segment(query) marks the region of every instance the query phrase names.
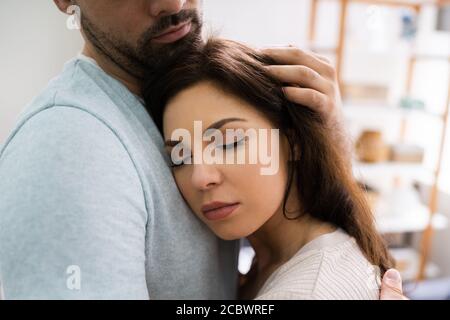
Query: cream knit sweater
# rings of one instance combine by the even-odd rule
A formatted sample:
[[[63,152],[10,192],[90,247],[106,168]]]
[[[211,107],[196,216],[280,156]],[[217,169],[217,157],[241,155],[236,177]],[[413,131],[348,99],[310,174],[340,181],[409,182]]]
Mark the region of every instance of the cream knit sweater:
[[[360,250],[354,238],[352,238],[341,229],[338,229],[334,232],[323,235],[308,243],[293,257],[286,263],[279,268],[270,276],[257,295],[256,299],[265,300],[272,300],[343,299],[353,299],[362,300],[379,298],[379,286],[380,282],[379,269],[369,263]]]

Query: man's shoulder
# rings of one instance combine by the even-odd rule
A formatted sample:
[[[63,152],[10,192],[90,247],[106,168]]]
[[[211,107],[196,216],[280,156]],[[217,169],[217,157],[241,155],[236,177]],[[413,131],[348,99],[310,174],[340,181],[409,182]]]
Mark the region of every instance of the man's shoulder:
[[[81,164],[95,166],[111,164],[118,165],[118,162],[132,166],[127,149],[122,140],[113,129],[85,110],[69,106],[59,106],[55,105],[35,112],[21,122],[12,133],[0,151],[0,166],[8,163],[25,167],[32,163],[37,167],[48,166],[55,168],[64,167],[74,168]]]
[[[116,139],[123,143],[123,136],[133,128],[133,123],[130,123],[130,119],[124,116],[125,109],[134,107],[130,104],[136,103],[136,98],[121,84],[107,75],[99,68],[83,60],[73,59],[67,63],[60,75],[50,81],[46,88],[27,106],[20,116],[14,128],[7,139],[3,147],[4,150],[19,134],[32,135],[36,137],[47,135],[54,139],[64,132],[72,138],[81,138],[85,137],[96,140],[100,139],[99,131],[109,132],[110,137]]]
[[[36,157],[47,155],[45,159],[58,159],[58,156],[65,158],[69,156],[75,158],[86,159],[88,155],[91,160],[96,160],[96,155],[100,162],[103,157],[102,150],[111,158],[116,154],[121,154],[128,157],[128,149],[125,145],[126,132],[123,128],[130,125],[122,115],[115,97],[110,93],[120,87],[120,83],[108,83],[109,77],[97,67],[79,59],[73,59],[65,64],[63,71],[55,78],[51,80],[47,86],[25,109],[20,116],[13,129],[0,150],[0,163],[12,154],[21,161],[26,160],[31,156]]]
[[[107,118],[114,119],[114,115],[120,111],[118,105],[125,101],[131,103],[136,101],[135,97],[127,90],[123,84],[109,76],[97,66],[84,60],[78,59],[73,59],[66,63],[62,71],[58,76],[51,80],[45,89],[26,107],[19,120],[19,124],[36,114],[44,110],[57,106],[70,107],[82,110],[99,118]]]
[[[96,148],[90,153],[94,154],[95,149],[102,146],[121,145],[122,141],[115,133],[113,128],[109,126],[101,119],[84,109],[73,106],[49,105],[44,108],[40,108],[22,117],[11,133],[0,151],[0,159],[12,151],[16,152],[20,150],[37,153],[56,153],[73,152],[78,148],[77,154],[81,156],[84,148]],[[115,150],[111,147],[111,151]]]

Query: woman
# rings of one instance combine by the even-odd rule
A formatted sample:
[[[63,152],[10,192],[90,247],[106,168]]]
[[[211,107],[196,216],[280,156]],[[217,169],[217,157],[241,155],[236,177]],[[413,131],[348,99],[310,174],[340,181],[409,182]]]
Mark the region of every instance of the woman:
[[[163,134],[172,163],[174,177],[183,196],[194,212],[216,235],[226,240],[247,238],[255,251],[255,262],[240,293],[242,299],[379,299],[378,282],[380,275],[393,265],[382,239],[376,232],[372,215],[358,186],[351,173],[351,166],[330,137],[333,133],[316,112],[288,101],[281,86],[268,72],[266,66],[275,62],[247,47],[232,41],[212,39],[172,65],[168,73],[152,75],[143,88],[144,98],[156,124]],[[262,174],[269,163],[259,158],[255,162],[255,145],[257,155],[261,155],[260,149],[275,154],[279,161],[270,174]],[[261,132],[276,132],[280,134],[267,134],[265,139],[261,139]]]

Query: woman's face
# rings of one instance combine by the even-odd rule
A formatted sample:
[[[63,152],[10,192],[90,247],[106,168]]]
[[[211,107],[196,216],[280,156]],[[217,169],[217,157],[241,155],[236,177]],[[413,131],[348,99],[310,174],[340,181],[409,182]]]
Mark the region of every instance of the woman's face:
[[[168,104],[163,118],[164,136],[167,144],[175,144],[180,140],[185,151],[178,150],[179,158],[192,163],[174,166],[173,171],[176,182],[184,198],[198,217],[211,228],[214,233],[226,240],[242,238],[252,234],[268,221],[281,208],[287,180],[287,149],[285,144],[279,143],[279,152],[274,145],[280,141],[271,134],[274,126],[253,107],[235,96],[221,91],[212,82],[202,82],[181,92]],[[267,141],[260,141],[260,135],[244,138],[242,133],[232,140],[228,140],[232,135],[228,129],[241,129],[257,132],[261,129],[266,129]],[[273,161],[279,161],[279,167],[269,175],[263,175],[261,169],[269,167],[257,154],[262,150],[267,155],[271,155]],[[224,140],[201,141],[201,136],[205,130],[213,124],[219,130]],[[201,121],[202,130],[198,147],[194,145],[195,136],[194,121]],[[216,158],[215,162],[205,160],[208,154],[215,154],[211,150],[222,150],[225,156]],[[190,138],[171,136],[176,129],[185,129],[190,134]],[[252,151],[257,159],[250,160],[250,146],[256,146],[257,148]],[[225,154],[235,156],[233,163],[226,162]],[[245,154],[244,164],[237,163],[236,159]],[[173,159],[174,147],[166,146]],[[205,159],[199,160],[199,155]],[[224,160],[222,164],[217,159]]]

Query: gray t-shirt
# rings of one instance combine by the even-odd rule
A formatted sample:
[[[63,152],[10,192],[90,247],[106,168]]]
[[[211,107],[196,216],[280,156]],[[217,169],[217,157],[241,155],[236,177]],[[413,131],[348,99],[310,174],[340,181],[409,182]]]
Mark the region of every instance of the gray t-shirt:
[[[26,109],[0,152],[0,269],[5,299],[233,299],[236,291],[238,246],[235,241],[220,241],[194,216],[183,200],[172,177],[161,136],[140,100],[122,85],[91,62],[79,57],[67,63],[63,71]]]

